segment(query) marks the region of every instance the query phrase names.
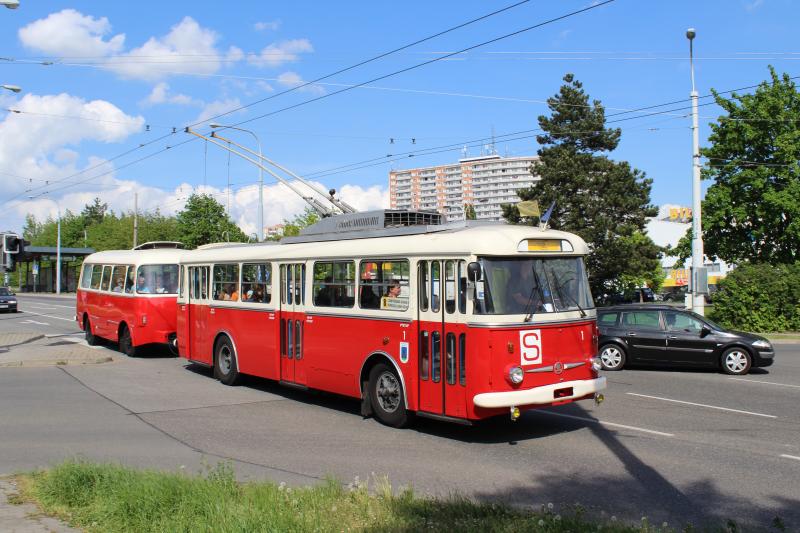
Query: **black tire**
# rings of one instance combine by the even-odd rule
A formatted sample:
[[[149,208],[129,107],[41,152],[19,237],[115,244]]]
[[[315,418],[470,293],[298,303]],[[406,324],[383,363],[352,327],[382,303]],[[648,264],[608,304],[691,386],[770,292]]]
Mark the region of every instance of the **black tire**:
[[[88,317],[84,319],[84,326],[85,340],[89,346],[95,346],[99,344],[99,338],[91,332],[91,325]]]
[[[126,324],[122,324],[119,335],[119,350],[127,356],[130,357],[135,357],[137,354],[137,348],[133,345],[131,336],[130,331]]]
[[[231,386],[238,384],[240,380],[240,375],[238,371],[238,365],[234,348],[232,342],[227,336],[223,336],[217,342],[215,346],[214,359],[214,375],[221,383]]]
[[[730,375],[744,375],[748,373],[752,365],[752,357],[748,351],[744,348],[738,347],[732,347],[724,351],[720,360],[720,364],[723,372]]]
[[[599,355],[603,369],[609,371],[617,371],[623,369],[626,361],[626,353],[624,348],[615,343],[609,343],[599,347]]]
[[[388,426],[399,428],[406,426],[410,420],[405,405],[405,400],[402,382],[394,369],[385,363],[378,363],[371,370],[369,375],[368,390],[373,414],[378,421]]]

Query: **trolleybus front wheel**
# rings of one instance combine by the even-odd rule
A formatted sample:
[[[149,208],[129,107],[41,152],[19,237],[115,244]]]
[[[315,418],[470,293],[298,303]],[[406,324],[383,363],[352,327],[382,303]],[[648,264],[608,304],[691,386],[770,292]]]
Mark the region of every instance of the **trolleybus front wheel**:
[[[373,412],[377,420],[386,425],[399,428],[407,425],[409,418],[405,406],[404,392],[400,379],[395,370],[385,363],[379,363],[370,370],[368,388]]]
[[[219,338],[216,344],[214,362],[214,376],[226,385],[235,385],[239,382],[240,376],[234,348],[230,339],[226,336]]]
[[[96,346],[99,342],[98,338],[92,333],[89,319],[88,317],[84,319],[84,324],[85,340],[89,346]]]

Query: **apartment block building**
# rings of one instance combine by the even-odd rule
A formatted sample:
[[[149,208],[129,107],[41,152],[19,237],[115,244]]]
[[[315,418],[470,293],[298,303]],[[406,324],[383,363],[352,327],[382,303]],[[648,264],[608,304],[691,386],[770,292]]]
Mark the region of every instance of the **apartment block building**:
[[[449,221],[465,219],[464,206],[468,204],[474,207],[477,219],[492,220],[502,220],[501,204],[520,202],[516,193],[518,189],[530,187],[538,178],[530,173],[531,164],[539,158],[534,156],[506,157],[494,154],[462,159],[454,164],[391,171],[389,175],[390,197],[390,207],[394,209],[412,209],[435,210],[446,216]]]

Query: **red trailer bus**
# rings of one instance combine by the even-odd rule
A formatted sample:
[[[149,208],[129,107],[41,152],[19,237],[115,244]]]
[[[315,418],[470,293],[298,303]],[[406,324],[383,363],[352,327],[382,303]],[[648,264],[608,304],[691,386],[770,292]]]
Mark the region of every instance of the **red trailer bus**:
[[[411,414],[464,423],[505,413],[516,419],[522,410],[599,397],[607,381],[598,375],[596,315],[584,266],[587,246],[577,235],[525,226],[471,223],[407,226],[391,210],[331,217],[278,244],[213,246],[184,253],[181,258],[182,282],[178,299],[178,353],[190,361],[213,368],[215,377],[232,386],[244,374],[271,379],[292,387],[323,390],[361,399],[363,415],[373,414],[380,422],[397,427],[405,425]]]
[[[178,248],[180,243],[147,243],[134,250],[106,251],[89,255],[84,262],[77,292],[76,319],[80,328],[84,330],[87,343],[94,346],[100,338],[118,342],[121,351],[131,357],[135,356],[138,347],[148,344],[167,344],[176,350],[176,302],[179,280],[178,258],[181,252]]]

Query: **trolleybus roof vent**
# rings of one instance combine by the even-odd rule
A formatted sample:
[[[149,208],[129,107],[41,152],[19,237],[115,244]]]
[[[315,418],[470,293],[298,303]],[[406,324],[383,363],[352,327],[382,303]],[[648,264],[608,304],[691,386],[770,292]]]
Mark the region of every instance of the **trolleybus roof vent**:
[[[354,239],[414,234],[443,231],[454,227],[453,223],[445,224],[440,213],[433,211],[423,211],[389,209],[342,214],[322,219],[316,223],[301,230],[299,236],[282,238],[281,243],[291,243],[320,241],[344,239]],[[464,227],[464,221],[455,224]]]
[[[133,248],[135,250],[158,249],[183,249],[186,247],[183,243],[176,241],[153,241],[144,243]]]

